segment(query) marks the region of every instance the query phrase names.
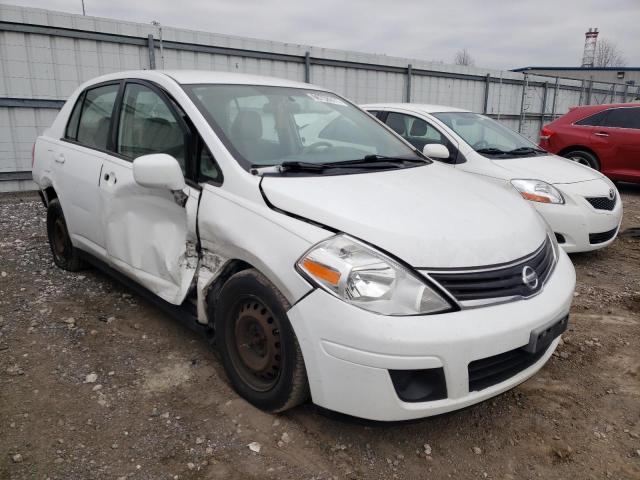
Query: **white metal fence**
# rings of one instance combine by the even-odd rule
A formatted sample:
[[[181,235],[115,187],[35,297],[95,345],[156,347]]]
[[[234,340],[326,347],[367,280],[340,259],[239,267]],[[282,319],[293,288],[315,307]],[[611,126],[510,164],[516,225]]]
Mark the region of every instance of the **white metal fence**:
[[[412,102],[450,105],[488,114],[535,140],[542,124],[567,111],[571,105],[625,101],[640,94],[640,88],[619,84],[605,84],[443,64],[417,60],[311,47],[163,27],[163,58],[160,58],[159,42],[156,26],[28,8],[0,5],[0,191],[30,188],[31,150],[35,137],[49,126],[64,101],[81,82],[114,71],[155,68],[220,70],[267,75],[314,83],[331,89],[357,102]]]

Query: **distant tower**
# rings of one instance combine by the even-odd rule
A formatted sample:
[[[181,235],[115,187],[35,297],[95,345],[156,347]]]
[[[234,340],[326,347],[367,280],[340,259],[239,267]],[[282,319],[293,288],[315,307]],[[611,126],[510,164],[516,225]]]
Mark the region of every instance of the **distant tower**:
[[[585,40],[583,56],[582,63],[581,67],[593,67],[594,63],[595,51],[598,34],[599,33],[597,28],[590,28],[585,34]]]

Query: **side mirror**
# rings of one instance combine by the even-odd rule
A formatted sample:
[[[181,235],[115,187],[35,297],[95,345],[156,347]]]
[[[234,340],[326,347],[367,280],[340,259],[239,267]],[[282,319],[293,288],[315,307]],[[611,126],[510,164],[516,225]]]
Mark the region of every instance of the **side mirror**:
[[[138,157],[133,162],[133,176],[136,183],[141,186],[151,188],[160,188],[172,190],[182,190],[185,186],[185,180],[181,169],[176,159],[170,155],[161,153],[159,154],[151,154]]]
[[[438,159],[446,159],[450,157],[450,153],[447,147],[441,144],[434,143],[432,144],[426,144],[423,148],[423,153],[428,157]]]

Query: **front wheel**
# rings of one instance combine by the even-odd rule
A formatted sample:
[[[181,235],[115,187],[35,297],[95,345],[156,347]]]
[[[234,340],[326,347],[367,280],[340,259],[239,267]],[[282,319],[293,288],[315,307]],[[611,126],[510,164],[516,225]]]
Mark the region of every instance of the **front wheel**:
[[[253,268],[234,274],[223,286],[214,312],[216,341],[225,371],[232,385],[239,394],[255,406],[273,412],[284,411],[304,402],[310,395],[302,352],[286,313],[290,306],[281,293],[262,275]]]
[[[600,165],[598,160],[596,156],[588,151],[580,150],[576,150],[572,151],[566,152],[563,156],[575,162],[589,167],[595,170],[600,170]]]
[[[84,267],[84,263],[80,257],[79,252],[72,244],[63,212],[59,200],[56,198],[49,203],[47,210],[47,230],[49,242],[54,261],[57,266],[65,270],[74,272],[80,270]]]

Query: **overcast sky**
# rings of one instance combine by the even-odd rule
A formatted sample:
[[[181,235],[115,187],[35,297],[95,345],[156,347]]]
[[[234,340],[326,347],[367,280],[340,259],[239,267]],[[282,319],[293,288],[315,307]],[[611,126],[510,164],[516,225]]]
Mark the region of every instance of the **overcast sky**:
[[[160,21],[163,25],[323,47],[353,50],[452,63],[456,50],[467,48],[475,60],[477,66],[508,69],[531,65],[580,66],[585,34],[588,27],[599,27],[600,36],[616,43],[626,57],[628,66],[640,66],[640,0],[361,0],[184,0],[165,2],[154,0],[85,0],[87,14],[139,22]],[[8,0],[7,3],[81,13],[81,0]]]

